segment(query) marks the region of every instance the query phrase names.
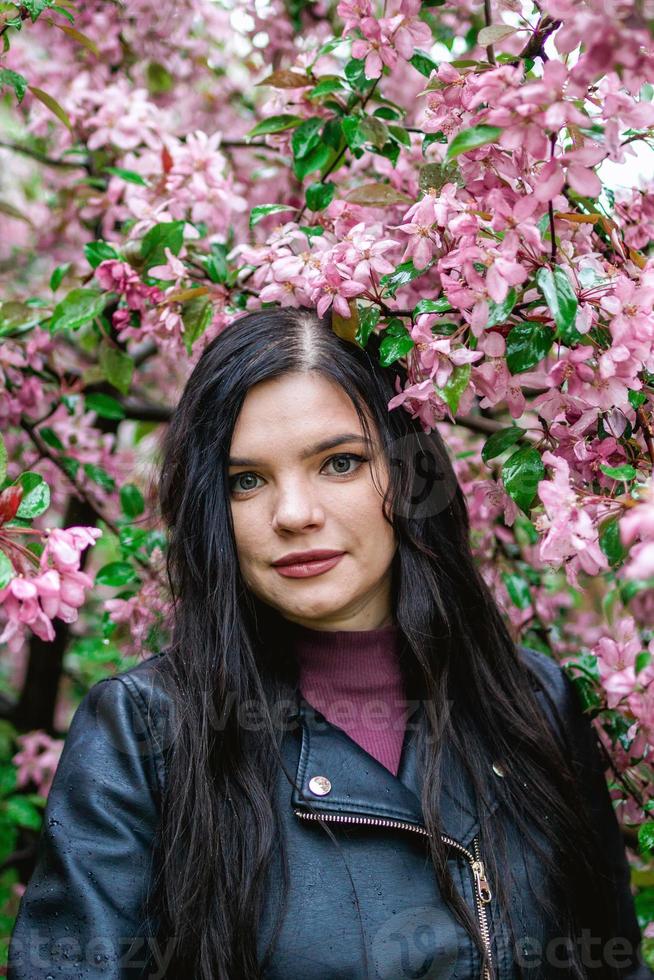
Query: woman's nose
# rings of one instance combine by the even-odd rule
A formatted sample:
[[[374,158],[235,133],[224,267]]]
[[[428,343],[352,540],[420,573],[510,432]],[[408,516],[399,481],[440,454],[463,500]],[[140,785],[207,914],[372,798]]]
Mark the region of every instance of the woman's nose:
[[[305,485],[296,484],[279,492],[273,512],[271,523],[274,529],[296,529],[304,527],[309,524],[319,524],[322,520],[323,510],[318,500]]]

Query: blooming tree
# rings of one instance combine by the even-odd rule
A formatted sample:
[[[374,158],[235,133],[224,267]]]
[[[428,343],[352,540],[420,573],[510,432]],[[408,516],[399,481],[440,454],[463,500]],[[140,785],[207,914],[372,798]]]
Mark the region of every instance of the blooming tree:
[[[379,333],[382,364],[404,363],[408,378],[387,406],[442,434],[469,504],[474,553],[518,641],[556,656],[576,683],[606,749],[607,777],[632,858],[638,911],[646,936],[654,937],[654,778],[654,183],[637,183],[634,164],[654,140],[654,52],[652,0],[462,0],[317,0],[85,2],[29,0],[1,5],[0,269],[0,640],[6,647],[2,686],[0,825],[7,830],[0,901],[21,891],[12,861],[20,836],[36,830],[66,724],[79,696],[97,679],[159,649],[166,637],[165,539],[155,520],[150,484],[159,433],[203,347],[244,312],[270,304],[332,310],[335,332],[363,346]],[[604,178],[607,164],[620,164],[627,184],[611,189]]]

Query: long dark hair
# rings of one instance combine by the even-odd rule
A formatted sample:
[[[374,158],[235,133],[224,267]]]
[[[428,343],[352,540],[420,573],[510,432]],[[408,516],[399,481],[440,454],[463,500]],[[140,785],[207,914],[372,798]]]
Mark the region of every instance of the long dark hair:
[[[418,735],[424,770],[422,805],[430,855],[443,897],[484,956],[484,944],[476,918],[458,893],[447,867],[448,849],[440,837],[441,750],[446,737],[471,780],[478,803],[482,851],[501,918],[514,937],[509,915],[510,877],[500,809],[489,819],[486,808],[491,778],[501,787],[501,805],[517,824],[521,838],[541,857],[555,900],[540,899],[564,938],[570,937],[570,976],[585,977],[575,940],[582,925],[607,938],[605,912],[610,903],[594,870],[598,846],[565,749],[536,699],[533,680],[470,553],[468,511],[442,438],[435,430],[427,434],[403,407],[389,412],[388,404],[407,375],[399,363],[384,369],[379,362],[379,336],[372,334],[365,349],[336,335],[329,320],[305,309],[267,308],[238,318],[205,348],[192,372],[165,435],[159,481],[161,513],[168,530],[167,570],[172,596],[171,645],[157,662],[167,675],[175,706],[175,731],[168,741],[156,884],[152,894],[163,940],[172,939],[170,973],[200,980],[257,980],[272,954],[275,931],[261,964],[254,940],[264,900],[267,866],[284,841],[273,802],[283,729],[275,705],[292,702],[298,675],[283,638],[284,620],[247,590],[238,568],[229,502],[227,457],[237,417],[249,389],[259,382],[293,372],[316,371],[340,385],[351,399],[367,437],[371,418],[391,466],[386,505],[399,542],[392,566],[395,621],[401,632],[408,689],[424,702],[424,724]],[[253,734],[237,720],[237,705],[252,700],[260,703],[264,730]],[[497,779],[486,760],[506,760],[516,778]],[[421,506],[427,466],[440,499]]]

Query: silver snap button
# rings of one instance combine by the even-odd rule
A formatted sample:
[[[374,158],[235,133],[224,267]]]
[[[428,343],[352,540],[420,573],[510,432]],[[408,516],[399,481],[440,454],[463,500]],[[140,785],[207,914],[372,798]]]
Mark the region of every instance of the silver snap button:
[[[329,793],[332,787],[329,779],[324,776],[313,776],[309,782],[309,788],[312,793],[319,796],[323,796]]]
[[[504,777],[506,773],[504,769],[497,763],[493,763],[492,768],[496,775],[500,777]]]

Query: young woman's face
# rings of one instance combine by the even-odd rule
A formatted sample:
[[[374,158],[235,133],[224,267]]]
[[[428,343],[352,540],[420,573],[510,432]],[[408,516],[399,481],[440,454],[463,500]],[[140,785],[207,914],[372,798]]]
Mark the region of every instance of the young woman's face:
[[[389,473],[373,426],[375,446],[366,445],[356,410],[343,390],[319,373],[293,373],[257,384],[249,390],[237,420],[230,449],[229,492],[237,553],[242,574],[251,591],[289,620],[316,629],[372,629],[392,622],[391,565],[396,546],[394,531],[384,515],[382,493],[386,489]],[[288,569],[273,564],[293,553],[325,549],[343,554],[331,566],[310,564]]]

